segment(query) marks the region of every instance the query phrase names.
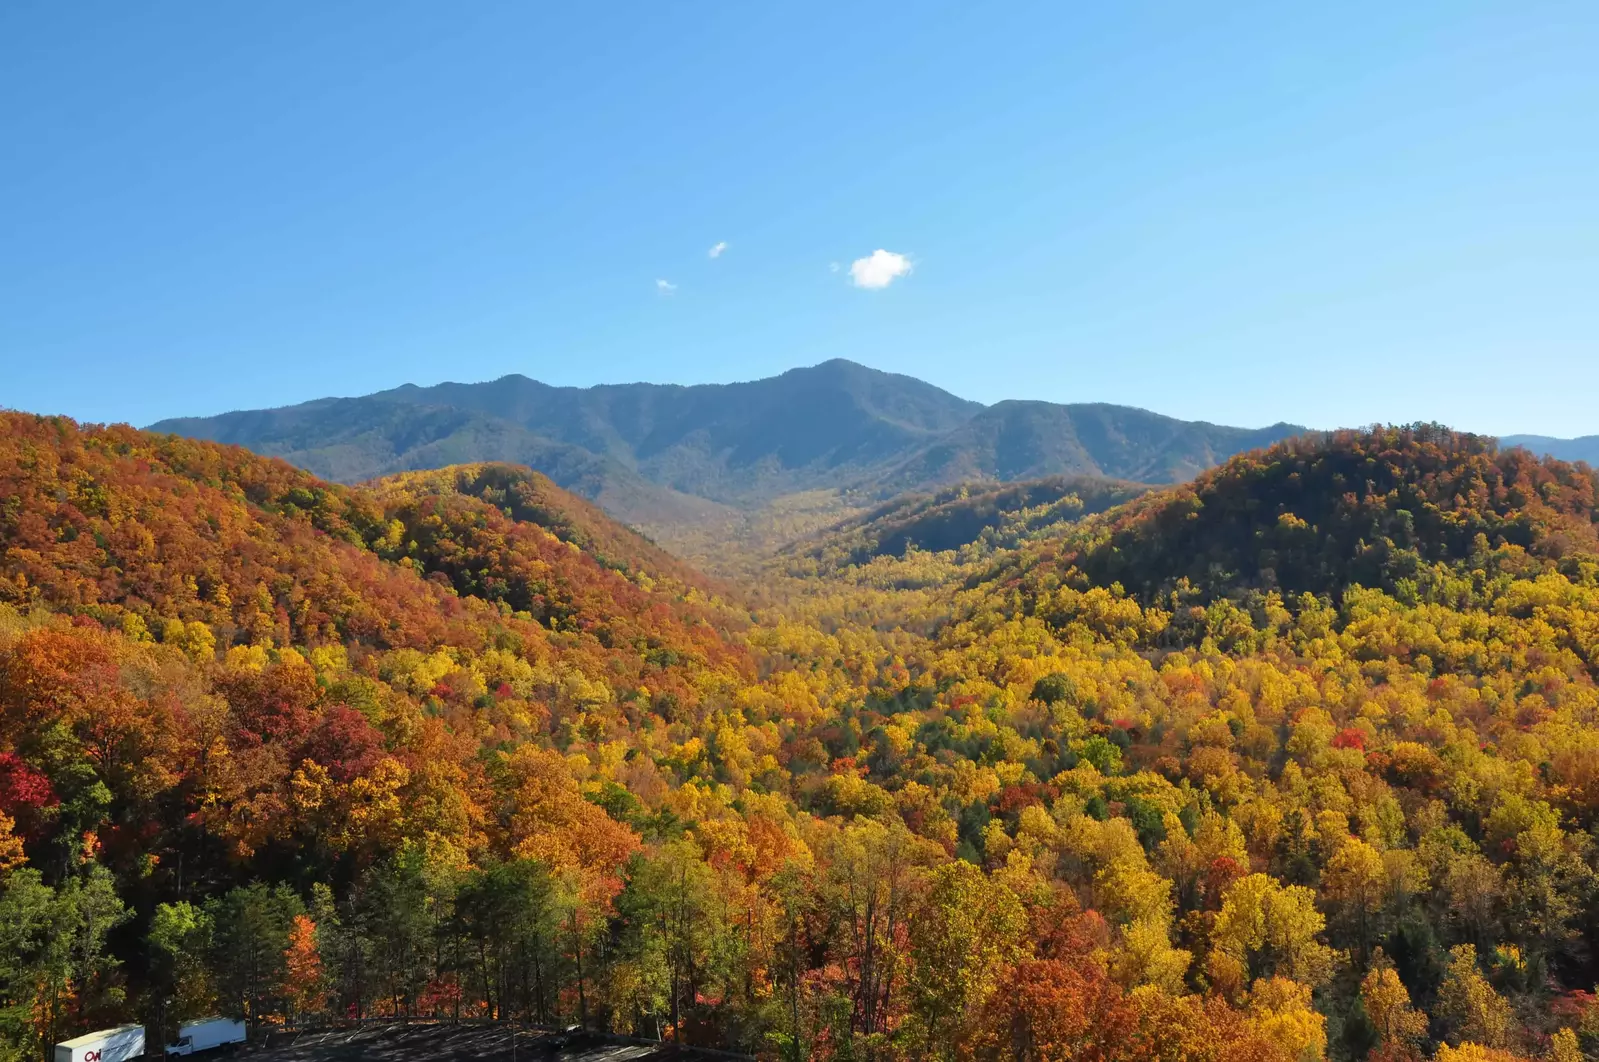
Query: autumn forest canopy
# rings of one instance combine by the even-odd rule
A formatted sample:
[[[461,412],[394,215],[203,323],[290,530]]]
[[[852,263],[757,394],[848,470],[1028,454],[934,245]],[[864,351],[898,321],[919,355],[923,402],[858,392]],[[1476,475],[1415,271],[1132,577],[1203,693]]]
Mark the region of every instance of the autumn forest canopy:
[[[1599,1058],[1599,474],[1432,425],[1296,436],[1241,454],[1177,487],[1087,476],[939,487],[869,507],[819,530],[722,542],[733,562],[710,576],[524,466],[478,462],[342,486],[232,445],[0,412],[0,1059],[35,1059],[64,1037],[129,1020],[169,1038],[181,1020],[223,1012],[262,1027],[354,1017],[502,1018],[590,1027],[783,1059],[1501,1062]]]

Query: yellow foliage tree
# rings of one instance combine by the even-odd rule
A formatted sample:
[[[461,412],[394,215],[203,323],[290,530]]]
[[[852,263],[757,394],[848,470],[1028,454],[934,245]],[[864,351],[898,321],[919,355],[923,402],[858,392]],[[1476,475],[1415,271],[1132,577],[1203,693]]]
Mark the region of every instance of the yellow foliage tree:
[[[1284,1046],[1297,1062],[1322,1062],[1326,1055],[1327,1041],[1324,1017],[1313,1007],[1311,987],[1283,977],[1273,977],[1257,981],[1251,986],[1246,1003],[1249,1021],[1267,1041]]]
[[[1330,974],[1335,953],[1316,939],[1326,922],[1316,909],[1314,892],[1302,886],[1285,886],[1269,875],[1256,873],[1237,880],[1226,892],[1212,932],[1213,947],[1206,967],[1213,981],[1224,994],[1237,997],[1255,974],[1266,976],[1282,975],[1308,985],[1322,984]]]
[[[1393,967],[1379,947],[1375,955],[1373,965],[1361,982],[1361,997],[1366,1013],[1383,1045],[1413,1045],[1425,1035],[1427,1028],[1427,1016],[1411,1007],[1409,993]]]
[[[1481,974],[1478,966],[1475,947],[1466,943],[1450,950],[1451,959],[1439,992],[1437,1014],[1450,1023],[1453,1039],[1497,1048],[1506,1046],[1514,1022],[1510,1005]]]

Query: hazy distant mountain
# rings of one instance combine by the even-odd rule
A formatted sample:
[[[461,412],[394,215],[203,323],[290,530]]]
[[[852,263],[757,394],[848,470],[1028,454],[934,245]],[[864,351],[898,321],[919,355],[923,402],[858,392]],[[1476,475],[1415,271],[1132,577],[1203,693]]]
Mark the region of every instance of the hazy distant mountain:
[[[522,464],[542,473],[562,487],[589,498],[629,520],[645,515],[668,522],[701,518],[721,508],[712,502],[653,484],[622,463],[577,446],[556,441],[506,420],[460,408],[392,401],[376,395],[362,398],[325,399],[277,409],[236,412],[208,418],[180,418],[160,422],[151,429],[238,445],[259,453],[280,457],[329,480],[353,483],[403,471],[434,469],[460,463],[495,461]]]
[[[794,491],[839,487],[879,496],[970,480],[1008,481],[1064,474],[1105,476],[1159,483],[1183,480],[1241,450],[1262,446],[1304,430],[1286,423],[1256,430],[1180,421],[1131,407],[1006,401],[987,408],[918,380],[836,360],[748,383],[688,386],[639,384],[557,388],[517,375],[481,384],[409,385],[360,398],[324,399],[289,407],[162,421],[151,429],[231,443],[286,459],[332,480],[353,482],[399,471],[486,460],[524,463],[633,523],[658,525],[702,518],[726,506],[748,507]]]
[[[1503,447],[1522,446],[1535,453],[1567,461],[1582,461],[1599,467],[1599,435],[1586,436],[1570,439],[1564,439],[1535,435],[1513,435],[1499,438]]]
[[[431,388],[405,387],[370,397],[379,400],[468,410],[502,419],[544,436],[612,459],[659,485],[725,503],[739,504],[838,481],[839,475],[877,468],[964,422],[984,408],[911,377],[880,372],[841,359],[752,382],[694,386],[635,384],[558,389],[517,375],[482,384],[444,384]]]
[[[900,490],[972,480],[1017,481],[1064,474],[1101,476],[1150,483],[1184,481],[1236,453],[1263,446],[1305,431],[1303,427],[1281,423],[1262,429],[1242,429],[1174,419],[1131,407],[1102,404],[1056,404],[1038,401],[1004,401],[980,411],[961,426],[929,444],[885,476],[885,482]]]

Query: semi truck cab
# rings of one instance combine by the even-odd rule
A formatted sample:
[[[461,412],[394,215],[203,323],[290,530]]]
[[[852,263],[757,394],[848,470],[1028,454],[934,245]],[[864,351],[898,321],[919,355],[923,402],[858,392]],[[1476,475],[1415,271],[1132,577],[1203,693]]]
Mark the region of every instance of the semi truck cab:
[[[224,1046],[244,1043],[247,1038],[245,1024],[241,1020],[222,1018],[203,1019],[180,1024],[178,1039],[165,1047],[165,1055],[169,1058],[184,1056]]]

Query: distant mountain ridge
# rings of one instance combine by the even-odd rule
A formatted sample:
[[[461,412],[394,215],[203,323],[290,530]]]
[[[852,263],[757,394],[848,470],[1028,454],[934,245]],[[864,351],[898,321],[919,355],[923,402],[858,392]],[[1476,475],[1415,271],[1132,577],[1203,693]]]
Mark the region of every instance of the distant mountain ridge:
[[[1245,429],[1178,420],[1136,408],[1098,403],[1072,404],[1010,400],[983,409],[967,422],[909,458],[884,479],[899,491],[966,481],[1012,482],[1061,475],[1085,475],[1150,483],[1182,482],[1242,451],[1261,447],[1305,431],[1304,427],[1280,423],[1261,429]]]
[[[1506,447],[1521,446],[1536,454],[1553,457],[1559,460],[1571,462],[1581,461],[1599,467],[1599,435],[1594,435],[1565,439],[1536,435],[1513,435],[1499,438],[1500,445]]]
[[[1010,401],[984,407],[914,378],[835,360],[760,380],[722,385],[636,384],[557,388],[516,374],[479,384],[408,385],[358,398],[321,399],[287,407],[161,421],[149,429],[233,444],[287,460],[331,480],[349,482],[467,462],[495,461],[525,464],[639,527],[670,525],[753,507],[789,493],[838,488],[867,500],[971,480],[1004,482],[1060,475],[1093,476],[1161,483],[1182,481],[1240,452],[1303,432],[1289,423],[1254,430],[1183,421],[1127,406]]]

